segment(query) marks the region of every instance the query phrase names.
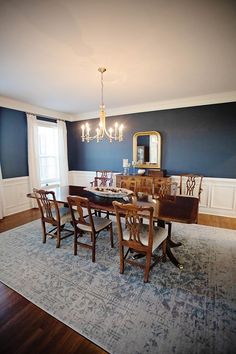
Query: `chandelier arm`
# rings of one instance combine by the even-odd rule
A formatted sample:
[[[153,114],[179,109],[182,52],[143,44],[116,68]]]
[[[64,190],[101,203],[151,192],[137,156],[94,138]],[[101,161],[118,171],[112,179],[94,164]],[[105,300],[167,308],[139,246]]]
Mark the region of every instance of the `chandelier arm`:
[[[110,135],[109,130],[108,132],[105,126],[104,130],[106,135],[111,139],[115,139],[115,138],[111,133]]]

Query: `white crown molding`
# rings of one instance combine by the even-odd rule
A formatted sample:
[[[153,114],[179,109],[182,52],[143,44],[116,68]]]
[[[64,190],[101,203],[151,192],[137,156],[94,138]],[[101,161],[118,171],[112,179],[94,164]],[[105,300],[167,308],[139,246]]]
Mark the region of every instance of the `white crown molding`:
[[[213,104],[227,103],[232,102],[236,102],[236,91],[231,91],[222,93],[199,96],[177,99],[173,100],[152,102],[136,105],[122,107],[111,109],[106,109],[106,116],[113,116],[145,112],[163,110],[197,106]],[[69,121],[78,121],[97,118],[99,117],[99,106],[97,111],[94,111],[81,114],[68,114],[51,110],[36,106],[23,102],[15,100],[0,95],[0,106],[4,107],[18,110],[26,112],[30,112],[35,114],[47,117]]]
[[[153,102],[137,105],[123,107],[111,109],[106,109],[106,116],[112,116],[128,114],[145,112],[162,110],[180,108],[197,106],[222,103],[235,102],[236,100],[236,91],[229,91],[231,92],[226,92],[218,94],[214,94],[199,96],[178,99],[166,101]],[[75,115],[72,116],[72,121],[78,121],[82,120],[98,118],[99,114],[99,106],[97,111],[96,111]]]
[[[9,98],[8,97],[0,96],[0,107],[3,107],[31,113],[38,115],[56,119],[66,120],[69,121],[73,121],[73,118],[70,117],[72,116],[61,112],[58,112],[53,110],[47,109],[33,105],[20,101]]]

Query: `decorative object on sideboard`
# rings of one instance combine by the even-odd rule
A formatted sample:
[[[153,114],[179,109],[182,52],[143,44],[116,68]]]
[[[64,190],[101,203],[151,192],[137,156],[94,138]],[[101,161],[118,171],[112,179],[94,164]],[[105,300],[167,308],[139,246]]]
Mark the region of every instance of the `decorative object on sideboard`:
[[[82,142],[89,142],[96,139],[97,143],[105,138],[105,137],[109,139],[110,143],[114,140],[119,142],[123,141],[123,124],[120,125],[116,122],[114,126],[114,131],[112,127],[110,127],[107,131],[106,124],[106,118],[105,107],[103,99],[103,74],[106,70],[106,68],[102,67],[98,68],[98,70],[101,74],[101,102],[99,116],[100,120],[99,125],[96,129],[96,134],[92,136],[90,134],[90,128],[88,123],[83,124],[81,127],[82,132],[81,139],[82,137]]]
[[[146,171],[145,169],[138,169],[137,173],[139,174],[137,175],[144,175]]]
[[[125,175],[129,175],[129,174],[130,162],[129,164],[128,159],[123,159],[123,174]]]

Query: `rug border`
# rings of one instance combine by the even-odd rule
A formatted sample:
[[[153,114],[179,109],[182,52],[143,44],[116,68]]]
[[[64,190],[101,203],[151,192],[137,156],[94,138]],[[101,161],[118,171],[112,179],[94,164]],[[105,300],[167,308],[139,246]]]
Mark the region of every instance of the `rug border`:
[[[71,325],[68,324],[64,322],[56,316],[49,311],[44,309],[26,296],[21,293],[21,292],[17,290],[6,282],[4,281],[0,278],[0,282],[2,283],[9,288],[17,293],[37,307],[45,312],[57,320],[61,323],[65,325],[76,332],[76,333],[80,335],[105,351],[109,354],[111,354],[113,353],[109,351],[100,344],[95,340],[94,341],[89,338],[84,334],[83,334],[77,330]]]

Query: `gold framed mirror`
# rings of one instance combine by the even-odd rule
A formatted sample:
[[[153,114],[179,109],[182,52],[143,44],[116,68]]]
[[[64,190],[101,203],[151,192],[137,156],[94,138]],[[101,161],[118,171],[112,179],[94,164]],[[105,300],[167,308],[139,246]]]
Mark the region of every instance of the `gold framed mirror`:
[[[161,169],[161,136],[159,132],[155,131],[146,131],[144,132],[138,132],[133,135],[133,160],[136,166],[142,168],[156,168]]]

